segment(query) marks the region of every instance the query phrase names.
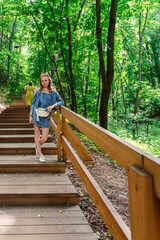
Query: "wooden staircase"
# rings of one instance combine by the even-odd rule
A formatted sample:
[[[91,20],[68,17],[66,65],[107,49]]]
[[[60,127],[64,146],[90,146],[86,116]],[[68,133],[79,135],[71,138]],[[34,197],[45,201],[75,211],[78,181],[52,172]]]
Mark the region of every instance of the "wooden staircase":
[[[84,240],[97,239],[88,224],[81,211],[77,205],[78,201],[78,194],[69,179],[65,173],[65,163],[57,161],[57,147],[53,142],[52,136],[49,136],[48,140],[42,148],[42,151],[45,156],[46,162],[41,164],[35,154],[33,126],[27,122],[29,113],[25,106],[21,103],[17,104],[15,103],[9,108],[3,111],[0,115],[0,206],[0,240],[34,240],[43,240],[41,239],[50,240],[59,239]]]

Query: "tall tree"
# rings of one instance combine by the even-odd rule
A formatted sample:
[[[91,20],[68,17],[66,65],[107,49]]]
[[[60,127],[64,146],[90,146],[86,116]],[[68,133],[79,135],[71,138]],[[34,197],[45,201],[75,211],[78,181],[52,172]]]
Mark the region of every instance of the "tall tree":
[[[114,76],[114,36],[116,20],[116,16],[118,0],[112,0],[110,14],[108,31],[107,46],[107,73],[106,75],[103,56],[102,43],[101,31],[100,22],[100,0],[96,0],[97,25],[96,30],[97,28],[97,42],[99,55],[100,71],[100,72],[102,76],[102,89],[100,107],[100,114],[99,112],[100,120],[100,125],[105,128],[108,129],[108,111],[109,99],[111,91],[111,88]]]
[[[145,20],[144,25],[142,30],[142,14],[140,11],[139,18],[139,57],[138,72],[138,86],[136,92],[136,97],[134,110],[134,114],[136,115],[138,106],[139,94],[141,79],[141,72],[142,56],[142,46],[144,34],[145,29],[148,15],[148,7],[147,7]]]

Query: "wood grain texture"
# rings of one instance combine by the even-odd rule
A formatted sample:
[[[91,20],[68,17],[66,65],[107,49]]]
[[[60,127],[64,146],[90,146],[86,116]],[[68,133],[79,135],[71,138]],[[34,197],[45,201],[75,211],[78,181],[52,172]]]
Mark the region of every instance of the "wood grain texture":
[[[67,119],[77,128],[91,140],[114,159],[122,166],[126,169],[128,164],[136,164],[141,167],[142,167],[142,157],[143,151],[129,143],[112,133],[86,119],[66,108],[63,105],[61,108],[61,112],[63,116]]]
[[[160,222],[157,222],[157,213],[155,212],[159,211],[159,206],[157,210],[157,206],[155,203],[156,199],[153,193],[153,185],[152,176],[145,172],[135,166],[134,166],[129,165],[128,168],[129,190],[130,205],[131,223],[132,235],[132,239],[137,240],[141,239],[150,240],[156,240],[160,239]]]

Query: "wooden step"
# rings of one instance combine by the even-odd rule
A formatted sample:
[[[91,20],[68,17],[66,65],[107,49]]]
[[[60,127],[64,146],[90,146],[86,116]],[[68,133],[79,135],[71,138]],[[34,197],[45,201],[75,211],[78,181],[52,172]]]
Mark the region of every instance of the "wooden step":
[[[78,204],[78,194],[74,187],[65,173],[20,173],[12,173],[4,174],[0,173],[0,205],[30,205],[34,204],[42,205],[46,204],[50,205],[57,204]]]
[[[14,154],[17,155],[21,154],[30,155],[35,154],[35,147],[34,149],[35,144],[33,143],[1,143],[0,146],[0,155],[10,155]],[[57,148],[55,144],[53,143],[48,143],[46,142],[42,147],[42,151],[45,156],[45,154],[49,155],[53,154],[57,154]]]
[[[0,129],[5,128],[32,128],[33,126],[33,124],[27,123],[0,123]]]
[[[28,116],[24,118],[11,118],[13,117],[9,118],[2,118],[1,116],[0,120],[0,123],[13,123],[11,124],[16,123],[29,123],[29,117]]]
[[[92,231],[80,208],[74,205],[66,207],[67,206],[58,205],[60,206],[46,206],[48,207],[40,206],[20,206],[22,207],[13,206],[1,207],[0,210],[0,230],[1,228],[0,237],[1,240],[97,240],[96,236]]]
[[[0,135],[9,135],[13,134],[11,135],[16,134],[25,134],[23,135],[30,134],[34,134],[34,130],[35,129],[31,128],[27,127],[29,128],[0,128]]]
[[[20,113],[24,112],[23,113],[25,112],[26,113],[27,111],[28,115],[30,111],[28,109],[22,108],[13,107],[11,108],[7,108],[2,112],[5,113],[17,113],[22,112]]]
[[[26,134],[28,135],[20,134],[19,135],[17,134],[13,135],[0,135],[0,143],[15,143],[22,142],[22,143],[26,142],[30,143],[28,142],[34,142],[34,134]],[[53,137],[49,135],[47,142],[53,142]]]
[[[19,118],[20,117],[24,117],[29,116],[29,113],[28,112],[24,113],[23,112],[13,113],[9,113],[1,112],[0,114],[0,118],[3,117],[9,117],[7,118],[14,117],[12,118],[16,117]]]
[[[38,172],[49,172],[47,173],[59,172],[64,173],[65,171],[65,164],[66,163],[57,161],[57,155],[45,155],[45,158],[46,162],[44,163],[40,163],[36,155],[25,155],[27,156],[21,155],[0,155],[0,172],[3,173],[18,173],[23,172],[21,173]]]

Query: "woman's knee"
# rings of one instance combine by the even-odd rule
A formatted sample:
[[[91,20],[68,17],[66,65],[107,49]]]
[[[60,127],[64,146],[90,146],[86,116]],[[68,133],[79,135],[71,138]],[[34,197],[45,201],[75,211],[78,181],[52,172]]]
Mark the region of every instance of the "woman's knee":
[[[41,144],[45,143],[47,141],[48,137],[49,136],[42,136],[40,142],[41,140]]]

